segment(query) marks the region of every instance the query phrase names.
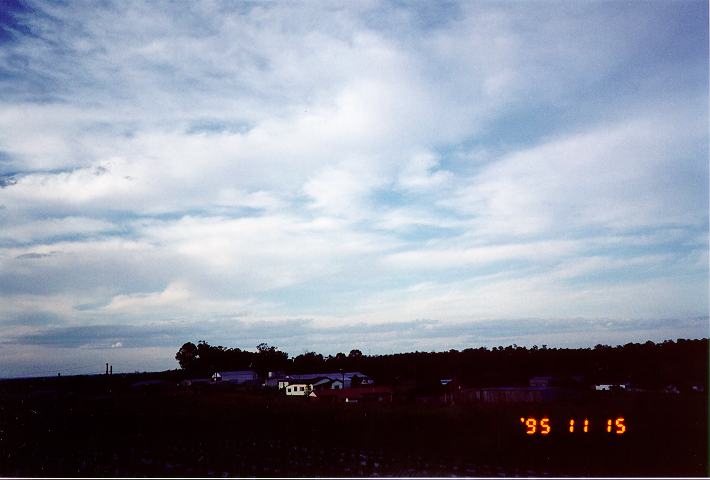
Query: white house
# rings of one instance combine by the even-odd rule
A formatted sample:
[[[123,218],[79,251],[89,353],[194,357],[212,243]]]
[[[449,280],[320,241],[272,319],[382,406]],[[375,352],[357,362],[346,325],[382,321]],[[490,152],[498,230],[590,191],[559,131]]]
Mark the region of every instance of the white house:
[[[215,382],[226,382],[234,384],[242,384],[244,383],[258,380],[258,375],[255,371],[249,370],[243,370],[239,371],[227,371],[215,372],[212,376],[212,380]]]
[[[286,396],[305,396],[313,390],[311,385],[306,384],[302,383],[296,383],[286,386]]]
[[[291,383],[284,381],[283,386],[286,390],[286,395],[295,396],[301,396],[308,395],[312,392],[326,390],[341,390],[343,386],[342,380],[332,380],[326,377],[320,378],[304,379]]]

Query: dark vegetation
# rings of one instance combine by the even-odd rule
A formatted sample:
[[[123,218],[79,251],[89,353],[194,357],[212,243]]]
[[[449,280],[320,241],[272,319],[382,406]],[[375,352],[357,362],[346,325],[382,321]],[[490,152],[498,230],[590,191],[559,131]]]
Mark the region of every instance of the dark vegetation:
[[[707,386],[708,358],[708,339],[689,340],[679,339],[675,341],[632,343],[614,347],[602,345],[584,349],[547,348],[546,346],[529,348],[516,346],[455,350],[444,352],[421,352],[366,356],[358,350],[325,357],[312,351],[289,359],[288,354],[265,344],[258,345],[256,352],[210,345],[202,341],[196,345],[190,342],[183,345],[175,356],[187,376],[206,376],[217,370],[253,369],[263,375],[270,371],[282,371],[292,373],[363,371],[379,384],[395,385],[405,381],[413,381],[424,384],[444,378],[454,378],[466,386],[526,385],[530,376],[549,375],[558,377],[563,383],[581,375],[587,383],[629,383],[651,389],[657,389],[672,384],[687,390],[693,385]]]
[[[255,387],[217,385],[202,389],[178,388],[179,379],[200,373],[193,364],[188,372],[180,370],[147,374],[78,376],[0,381],[0,476],[387,476],[509,476],[706,476],[708,472],[708,393],[596,392],[590,390],[571,401],[517,404],[421,404],[411,397],[399,397],[393,404],[333,404],[281,396],[277,391]],[[662,384],[705,383],[708,371],[707,340],[575,350],[510,348],[439,353],[419,353],[371,357],[357,354],[318,359],[316,364],[299,363],[268,348],[242,354],[251,363],[214,365],[225,369],[256,368],[272,371],[274,364],[254,363],[259,357],[282,356],[281,369],[293,371],[359,370],[384,383],[389,379],[402,383],[455,376],[479,384],[525,383],[528,375],[585,375]],[[598,427],[587,434],[564,434],[567,418],[591,418],[598,426],[604,419],[624,416],[629,430],[622,436],[609,435]],[[550,436],[526,436],[519,417],[551,417],[555,429]],[[147,380],[164,381],[139,387],[136,382]]]

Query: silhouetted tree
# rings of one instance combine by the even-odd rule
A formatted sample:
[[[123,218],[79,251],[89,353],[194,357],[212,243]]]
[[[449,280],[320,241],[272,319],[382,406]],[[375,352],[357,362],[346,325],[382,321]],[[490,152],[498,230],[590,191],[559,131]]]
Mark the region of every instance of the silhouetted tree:
[[[288,353],[280,351],[274,346],[270,346],[266,343],[257,344],[257,353],[253,359],[252,366],[259,374],[264,375],[269,371],[285,370],[289,366]]]
[[[175,356],[175,358],[178,362],[180,366],[183,370],[194,370],[195,366],[195,363],[198,358],[198,351],[196,345],[191,342],[187,342],[179,349]]]
[[[297,372],[304,372],[302,373],[311,372],[316,373],[325,369],[325,362],[323,356],[314,352],[306,352],[306,353],[299,355],[293,359],[293,369]]]

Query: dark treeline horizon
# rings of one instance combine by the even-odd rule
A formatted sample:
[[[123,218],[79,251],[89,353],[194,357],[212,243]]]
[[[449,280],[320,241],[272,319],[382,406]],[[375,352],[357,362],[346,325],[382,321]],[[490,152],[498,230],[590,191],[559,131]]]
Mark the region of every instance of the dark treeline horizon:
[[[175,355],[185,376],[207,376],[216,371],[252,369],[264,376],[269,372],[308,373],[347,371],[362,371],[380,384],[433,384],[444,378],[451,378],[467,386],[526,385],[532,376],[555,376],[562,385],[570,382],[599,383],[617,383],[628,382],[645,387],[660,388],[672,384],[687,388],[691,385],[707,386],[709,350],[710,341],[706,338],[667,340],[661,342],[629,343],[613,347],[601,344],[585,348],[528,347],[513,345],[488,348],[483,347],[435,352],[416,352],[366,355],[357,349],[326,356],[315,352],[307,352],[291,358],[289,354],[265,343],[258,345],[255,352],[234,348],[210,345],[202,339],[196,343],[186,342]]]

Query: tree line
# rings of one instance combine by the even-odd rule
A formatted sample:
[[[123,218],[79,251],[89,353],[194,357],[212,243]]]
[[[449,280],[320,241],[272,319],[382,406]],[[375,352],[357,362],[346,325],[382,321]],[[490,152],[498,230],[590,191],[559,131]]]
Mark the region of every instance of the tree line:
[[[629,343],[617,346],[597,345],[593,348],[569,348],[527,347],[514,345],[489,348],[484,347],[440,352],[415,352],[380,355],[364,355],[358,350],[326,356],[315,352],[307,352],[292,358],[287,353],[265,343],[258,345],[255,352],[241,349],[210,345],[204,341],[186,343],[180,348],[175,357],[184,373],[189,376],[206,376],[216,371],[251,369],[262,375],[275,371],[290,373],[349,371],[362,371],[380,384],[432,383],[444,378],[450,378],[471,386],[526,385],[531,376],[555,376],[563,386],[566,382],[605,383],[629,382],[640,387],[659,388],[671,384],[689,388],[692,384],[707,386],[709,339],[679,339],[661,342]]]

